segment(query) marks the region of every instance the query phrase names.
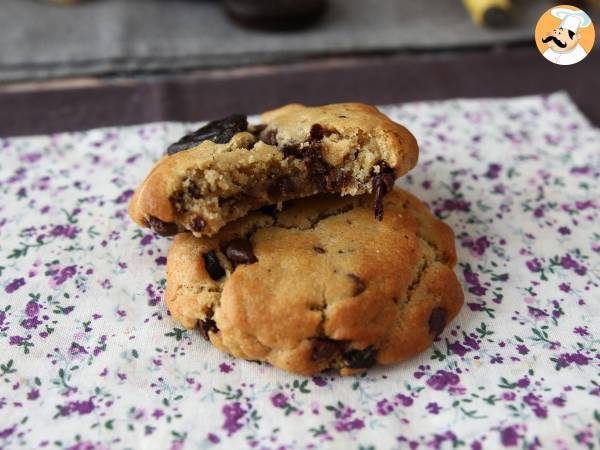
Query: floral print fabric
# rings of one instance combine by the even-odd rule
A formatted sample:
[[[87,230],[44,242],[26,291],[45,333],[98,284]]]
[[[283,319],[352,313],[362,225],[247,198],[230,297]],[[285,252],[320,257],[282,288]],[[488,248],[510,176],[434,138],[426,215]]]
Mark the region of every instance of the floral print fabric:
[[[422,152],[416,169],[397,183],[420,197],[455,230],[459,261],[457,272],[465,291],[465,308],[428,351],[402,364],[346,378],[325,373],[311,378],[294,376],[265,365],[233,359],[204,342],[197,331],[184,331],[168,314],[162,301],[168,241],[132,224],[125,211],[133,190],[167,145],[195,126],[167,123],[0,140],[0,449],[279,449],[483,449],[600,448],[600,231],[599,220],[600,132],[589,124],[564,93],[548,96],[418,103],[381,108],[416,133]]]

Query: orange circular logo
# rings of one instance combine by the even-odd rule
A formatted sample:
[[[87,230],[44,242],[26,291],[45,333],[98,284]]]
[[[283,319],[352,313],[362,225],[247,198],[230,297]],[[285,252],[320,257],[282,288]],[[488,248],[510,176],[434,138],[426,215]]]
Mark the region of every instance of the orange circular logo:
[[[593,48],[595,36],[594,26],[588,14],[584,11],[574,6],[568,5],[560,5],[547,10],[538,20],[535,30],[535,43],[541,54],[549,61],[558,65],[571,65],[579,62],[585,58]]]

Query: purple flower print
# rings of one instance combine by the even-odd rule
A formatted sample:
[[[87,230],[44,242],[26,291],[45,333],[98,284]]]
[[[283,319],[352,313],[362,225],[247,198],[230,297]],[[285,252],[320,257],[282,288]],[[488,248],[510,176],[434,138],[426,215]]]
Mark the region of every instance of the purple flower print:
[[[462,357],[463,356],[468,352],[471,350],[462,345],[459,341],[456,341],[452,343],[449,343],[448,347],[451,351],[452,353]]]
[[[442,408],[435,402],[431,402],[426,405],[426,410],[431,414],[436,415],[440,412]]]
[[[459,376],[451,372],[443,370],[439,370],[426,381],[427,385],[436,390],[442,390],[449,386],[453,386],[457,385],[460,381]]]
[[[35,388],[28,392],[27,397],[28,400],[35,400],[39,398],[40,394],[40,390]]]
[[[470,285],[469,292],[475,295],[480,296],[484,295],[488,290],[480,284],[479,277],[477,273],[471,271],[470,268],[466,268],[463,272],[464,278],[466,283]]]
[[[38,314],[40,309],[40,305],[34,301],[30,301],[26,306],[25,312],[28,317],[34,317]]]
[[[282,393],[278,393],[271,397],[271,402],[275,407],[279,408],[283,408],[287,406],[288,404],[288,399],[286,395]]]
[[[517,350],[519,354],[524,355],[528,354],[529,352],[529,350],[527,346],[523,344],[518,344],[516,347]]]
[[[321,387],[327,385],[327,380],[322,377],[318,376],[314,376],[312,379],[313,383],[318,386]]]
[[[59,268],[58,264],[51,264],[46,272],[46,275],[51,277],[51,281],[50,283],[52,287],[56,287],[61,285],[71,278],[76,274],[77,270],[75,265],[68,266],[61,268]]]
[[[50,232],[51,237],[64,237],[70,239],[74,239],[78,234],[81,230],[77,227],[70,225],[55,225]]]
[[[469,238],[464,240],[462,243],[463,247],[469,248],[474,255],[478,256],[482,256],[489,247],[490,247],[491,243],[486,236],[482,236],[474,240]]]
[[[587,268],[575,260],[568,254],[560,258],[560,263],[563,268],[568,270],[573,268],[573,271],[579,275],[584,276],[587,272]]]
[[[500,171],[501,173],[502,166],[499,164],[495,163],[491,163],[490,165],[489,163],[488,169],[484,176],[489,179],[494,179],[498,178]]]
[[[363,420],[357,418],[347,421],[339,421],[335,423],[335,429],[339,432],[348,432],[350,431],[364,428],[364,424]]]
[[[536,258],[534,258],[534,259],[526,261],[526,265],[528,269],[532,272],[538,272],[540,271],[542,267],[540,261]]]
[[[126,203],[133,195],[134,191],[130,189],[126,190],[120,195],[120,196],[115,199],[115,203],[119,204]]]
[[[220,372],[223,373],[228,373],[232,371],[233,370],[231,366],[229,364],[225,363],[221,363],[219,366]]]
[[[407,407],[412,405],[414,401],[411,397],[401,394],[397,394],[395,397],[399,404],[403,406]]]
[[[216,444],[220,442],[220,440],[218,436],[212,433],[208,433],[207,437],[208,441],[214,444]]]
[[[243,424],[239,422],[244,416],[248,412],[241,408],[240,402],[234,402],[234,403],[223,405],[222,412],[225,418],[222,428],[227,431],[228,436],[232,435],[242,428]]]
[[[36,328],[44,322],[40,321],[37,317],[31,317],[27,319],[25,319],[21,322],[21,326],[26,329],[34,329]]]
[[[528,311],[531,317],[535,319],[540,319],[546,317],[548,317],[548,313],[540,309],[534,307],[528,306]]]
[[[513,447],[517,446],[519,436],[514,428],[515,427],[507,427],[502,429],[500,433],[500,439],[503,446],[508,447]]]
[[[559,285],[559,289],[563,292],[567,293],[571,291],[571,288],[569,284],[567,283],[562,283]]]
[[[59,406],[59,411],[58,415],[65,417],[69,416],[72,414],[76,413],[80,416],[90,414],[95,408],[93,401],[94,396],[89,399],[81,401],[72,401],[63,406]]]
[[[380,415],[385,416],[389,414],[394,410],[394,406],[387,399],[383,399],[377,402],[377,413]]]
[[[558,357],[557,362],[558,367],[565,368],[573,364],[581,366],[589,365],[590,358],[578,352],[575,353],[566,353],[562,354]]]
[[[516,394],[513,392],[503,392],[502,395],[502,399],[506,401],[512,401],[516,398]]]
[[[542,405],[539,397],[532,393],[529,393],[523,397],[523,402],[530,406],[535,416],[539,418],[547,418],[547,409]]]
[[[25,279],[23,278],[16,278],[10,283],[5,287],[5,292],[9,294],[13,293],[21,287],[25,285]]]
[[[0,438],[5,439],[12,435],[14,432],[16,428],[16,426],[15,426],[0,430]]]
[[[564,226],[560,227],[559,226],[558,231],[559,233],[564,236],[566,235],[570,235],[571,233],[570,229],[568,227]]]

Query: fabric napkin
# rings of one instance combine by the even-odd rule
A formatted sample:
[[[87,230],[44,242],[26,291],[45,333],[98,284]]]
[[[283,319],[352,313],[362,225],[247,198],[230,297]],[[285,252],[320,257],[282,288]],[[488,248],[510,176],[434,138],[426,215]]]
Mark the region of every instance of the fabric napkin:
[[[168,145],[198,124],[157,123],[139,126],[0,140],[0,448],[5,449],[319,449],[573,449],[600,448],[600,232],[599,221],[600,131],[591,126],[564,93],[509,99],[458,100],[385,106],[383,111],[415,132],[422,151],[417,168],[397,183],[420,197],[455,230],[459,261],[456,271],[465,289],[465,308],[429,350],[405,363],[346,378],[326,373],[313,377],[294,376],[272,367],[235,359],[217,351],[194,331],[184,331],[168,314],[162,301],[168,241],[132,224],[125,211],[133,189]]]

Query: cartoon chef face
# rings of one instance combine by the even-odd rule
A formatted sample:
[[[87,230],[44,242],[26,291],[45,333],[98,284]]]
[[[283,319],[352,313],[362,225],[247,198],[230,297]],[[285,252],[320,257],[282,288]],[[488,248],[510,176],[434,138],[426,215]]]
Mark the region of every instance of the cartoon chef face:
[[[568,52],[575,48],[581,38],[581,34],[575,33],[573,30],[560,27],[558,27],[548,33],[542,40],[543,43],[556,52],[562,53],[563,52]]]

